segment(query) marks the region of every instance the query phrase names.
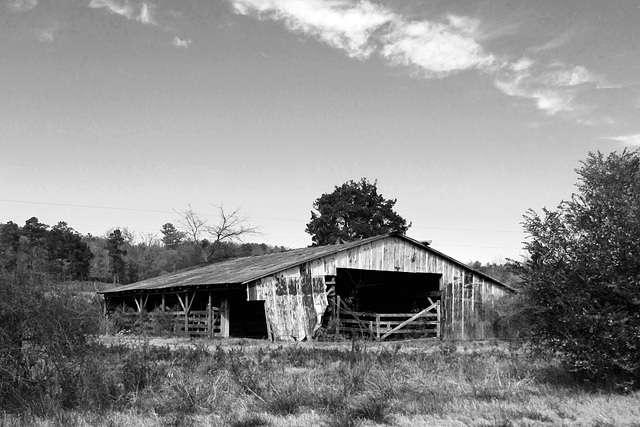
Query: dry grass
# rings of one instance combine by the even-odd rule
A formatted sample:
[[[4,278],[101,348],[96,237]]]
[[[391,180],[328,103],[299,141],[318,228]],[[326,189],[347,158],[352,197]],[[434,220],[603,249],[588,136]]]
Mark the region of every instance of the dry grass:
[[[276,344],[250,340],[210,341],[172,340],[139,344],[110,339],[105,351],[109,361],[126,360],[110,365],[110,376],[121,365],[122,392],[108,410],[97,413],[88,408],[75,408],[39,416],[22,413],[0,415],[0,426],[225,426],[233,427],[282,426],[362,427],[387,425],[400,426],[476,426],[481,427],[520,426],[640,426],[640,392],[622,394],[606,389],[599,389],[577,382],[562,372],[551,362],[531,357],[525,350],[504,344],[471,343],[459,345],[429,341],[415,341],[377,345],[366,343],[320,343]]]

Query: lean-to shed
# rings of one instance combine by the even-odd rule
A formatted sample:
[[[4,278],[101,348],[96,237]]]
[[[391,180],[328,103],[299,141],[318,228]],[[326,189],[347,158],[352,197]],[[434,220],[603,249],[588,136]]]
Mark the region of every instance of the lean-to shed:
[[[312,337],[321,326],[351,332],[358,330],[379,339],[398,333],[420,334],[421,328],[445,339],[483,339],[499,337],[502,332],[495,327],[492,314],[495,301],[514,291],[510,287],[432,248],[427,244],[399,234],[388,234],[348,243],[299,249],[259,256],[234,259],[201,267],[184,270],[101,292],[105,296],[107,316],[121,307],[173,330],[195,335],[269,337],[276,340],[300,340]]]

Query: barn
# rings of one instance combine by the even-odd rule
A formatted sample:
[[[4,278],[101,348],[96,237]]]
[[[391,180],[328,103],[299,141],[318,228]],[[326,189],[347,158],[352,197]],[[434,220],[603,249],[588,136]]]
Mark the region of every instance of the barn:
[[[512,288],[430,247],[428,242],[422,242],[394,233],[341,244],[305,248],[259,256],[240,258],[196,268],[188,269],[104,291],[106,316],[143,319],[149,328],[183,333],[193,336],[224,337],[263,337],[275,340],[305,340],[322,333],[359,334],[375,339],[426,336],[457,340],[500,338],[505,332],[495,323],[495,305],[499,299],[514,292]]]

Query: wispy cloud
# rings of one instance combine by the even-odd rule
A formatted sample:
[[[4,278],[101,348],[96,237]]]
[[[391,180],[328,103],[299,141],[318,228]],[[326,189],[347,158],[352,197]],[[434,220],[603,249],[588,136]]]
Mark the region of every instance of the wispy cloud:
[[[119,15],[131,20],[136,20],[144,24],[157,25],[152,16],[152,11],[155,7],[150,3],[143,2],[139,5],[134,6],[128,1],[122,2],[114,0],[92,0],[89,4],[90,8],[100,9],[101,8],[106,9],[112,13]]]
[[[6,3],[6,6],[13,12],[24,12],[32,9],[39,4],[37,0],[11,0]]]
[[[33,31],[34,34],[37,40],[41,42],[49,43],[53,42],[55,34],[57,30],[58,29],[54,26],[50,27],[52,28],[44,29],[38,29]]]
[[[181,39],[180,37],[176,36],[173,40],[172,45],[178,48],[183,48],[187,49],[193,41],[190,39]]]
[[[91,0],[88,6],[95,9],[105,9],[112,13],[123,17],[129,20],[136,21],[142,24],[152,26],[156,26],[169,33],[176,34],[180,32],[170,24],[163,23],[163,18],[177,18],[181,16],[179,12],[168,10],[158,13],[157,10],[157,5],[148,1],[136,1],[135,3],[131,0]],[[171,44],[179,48],[187,48],[194,42],[190,39],[185,39],[175,36]],[[157,17],[161,18],[159,23]]]
[[[507,95],[531,100],[538,109],[548,115],[565,114],[576,120],[582,106],[576,101],[578,94],[604,83],[604,79],[594,74],[584,67],[571,65],[558,62],[545,64],[528,57],[517,58],[495,55],[485,50],[481,43],[487,38],[487,30],[478,19],[464,16],[448,15],[422,20],[411,19],[368,0],[227,0],[233,5],[237,13],[282,22],[291,30],[311,36],[326,44],[344,51],[349,56],[361,59],[376,55],[391,65],[409,67],[425,78],[441,78],[467,70],[476,70],[494,76],[496,87]],[[571,33],[567,32],[542,46],[531,49],[536,52],[560,47],[570,39]]]
[[[254,13],[260,17],[283,21],[289,29],[311,35],[333,47],[344,50],[350,57],[367,58],[374,50],[374,45],[373,33],[392,23],[397,18],[394,14],[384,8],[365,1],[354,4],[345,1],[335,0],[307,0],[303,1],[291,0],[232,0],[236,12],[245,15]]]
[[[153,19],[151,15],[151,12],[154,7],[153,5],[150,5],[146,3],[142,3],[142,8],[141,6],[140,14],[136,19],[140,22],[144,24],[149,24],[156,25],[156,23]]]
[[[586,89],[585,85],[595,86],[602,79],[581,66],[573,66],[557,62],[546,66],[537,64],[531,59],[526,57],[503,68],[497,73],[495,83],[496,87],[507,95],[517,97],[533,99],[538,109],[549,115],[553,115],[563,112],[570,113],[578,110],[582,107],[576,103],[575,98],[580,91]]]
[[[352,57],[363,59],[376,53],[391,64],[414,67],[429,77],[440,77],[471,68],[484,68],[493,63],[494,57],[483,52],[483,48],[474,40],[474,34],[477,29],[478,22],[472,19],[451,15],[439,21],[412,21],[384,7],[365,0],[357,2],[345,0],[230,0],[237,13],[245,15],[253,14],[262,19],[270,19],[283,22],[290,30],[310,35],[331,46],[342,50]]]
[[[628,146],[640,147],[640,134],[632,134],[630,135],[625,135],[610,137],[607,138],[609,139],[617,141],[618,141]]]
[[[527,50],[530,52],[537,53],[549,50],[557,49],[567,44],[575,35],[573,30],[569,30],[564,32],[555,38],[541,45],[532,47]]]

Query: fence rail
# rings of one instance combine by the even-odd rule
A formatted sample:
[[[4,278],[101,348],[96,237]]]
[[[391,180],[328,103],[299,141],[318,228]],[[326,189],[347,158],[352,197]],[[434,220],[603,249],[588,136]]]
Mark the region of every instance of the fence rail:
[[[211,311],[207,310],[191,311],[187,314],[183,311],[164,311],[157,310],[149,312],[122,312],[116,315],[119,329],[136,329],[155,334],[162,333],[166,333],[183,334],[191,336],[207,336],[212,337],[221,335],[221,316],[219,307],[214,307]]]
[[[425,309],[416,313],[382,313],[353,311],[337,296],[334,309],[337,333],[347,333],[367,336],[377,340],[382,340],[392,335],[419,337],[440,337],[440,305],[438,300]]]

